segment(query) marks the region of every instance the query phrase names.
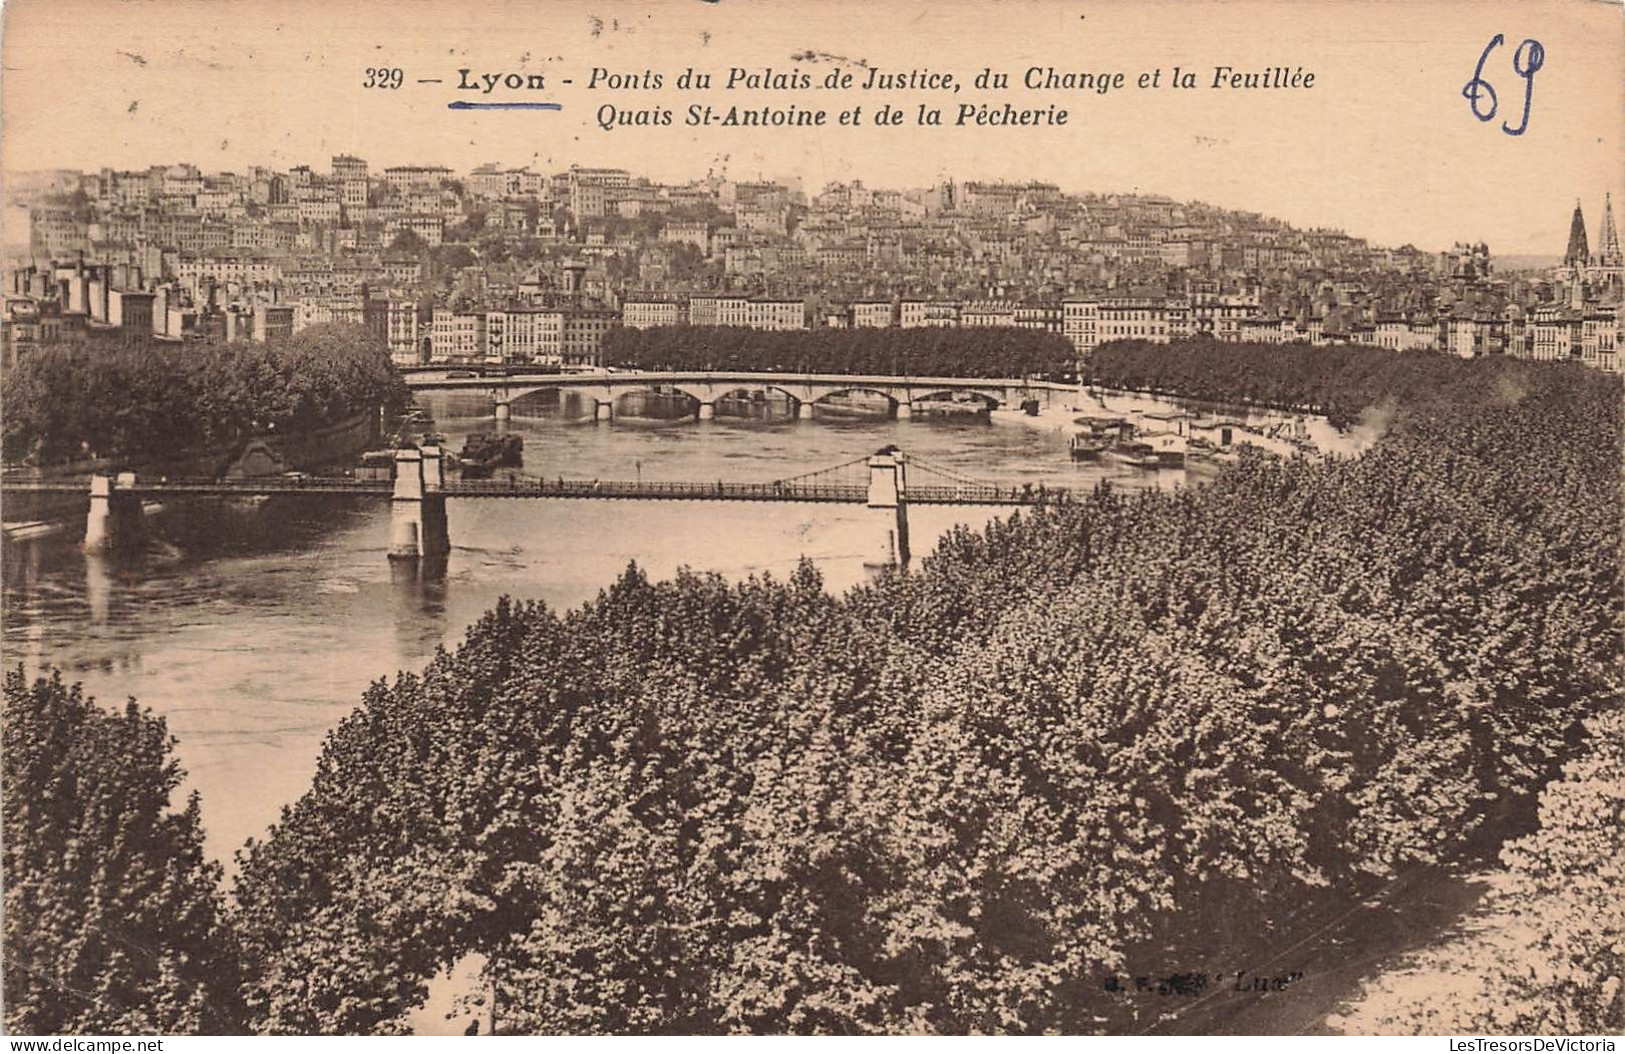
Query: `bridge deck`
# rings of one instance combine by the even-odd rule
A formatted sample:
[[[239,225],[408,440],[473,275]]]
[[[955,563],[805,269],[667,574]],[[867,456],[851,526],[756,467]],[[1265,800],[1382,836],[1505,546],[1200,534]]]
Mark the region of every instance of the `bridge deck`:
[[[946,377],[927,375],[818,373],[810,372],[714,370],[627,370],[601,373],[518,373],[502,376],[430,376],[424,370],[405,376],[405,383],[413,390],[584,388],[641,388],[653,386],[738,384],[743,387],[770,387],[791,390],[797,387],[882,388],[901,388],[919,391],[965,389],[1018,390],[1052,385],[1027,378]],[[461,372],[453,368],[446,372]]]
[[[708,500],[864,504],[869,493],[866,485],[849,483],[726,483],[558,480],[517,478],[504,480],[451,481],[426,493],[463,498],[536,498],[650,500]],[[227,480],[197,479],[137,480],[134,486],[117,488],[119,493],[154,499],[171,496],[346,495],[388,497],[394,492],[391,481],[320,477],[297,479],[269,477],[257,479]],[[1040,494],[995,486],[908,486],[904,499],[910,504],[1031,506],[1058,499],[1065,492],[1055,489]],[[89,494],[89,479],[73,479],[4,481],[3,489],[20,492]]]

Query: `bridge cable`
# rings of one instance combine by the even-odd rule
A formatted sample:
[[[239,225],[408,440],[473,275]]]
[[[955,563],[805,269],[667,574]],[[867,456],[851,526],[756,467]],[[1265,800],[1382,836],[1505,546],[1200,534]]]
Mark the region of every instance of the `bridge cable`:
[[[771,481],[776,484],[788,484],[798,482],[807,481],[813,478],[832,474],[838,471],[867,463],[868,454],[848,462]]]

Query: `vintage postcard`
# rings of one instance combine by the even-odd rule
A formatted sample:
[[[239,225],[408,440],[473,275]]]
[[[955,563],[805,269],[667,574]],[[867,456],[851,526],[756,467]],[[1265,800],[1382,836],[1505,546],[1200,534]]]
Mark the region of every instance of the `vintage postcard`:
[[[751,0],[8,0],[0,43],[4,646],[4,1030],[28,1037],[655,1035],[1545,1036],[1567,1045],[1492,1049],[1610,1051],[1625,1026],[1625,753],[1621,487],[1625,21],[1617,1],[843,0],[804,6]]]

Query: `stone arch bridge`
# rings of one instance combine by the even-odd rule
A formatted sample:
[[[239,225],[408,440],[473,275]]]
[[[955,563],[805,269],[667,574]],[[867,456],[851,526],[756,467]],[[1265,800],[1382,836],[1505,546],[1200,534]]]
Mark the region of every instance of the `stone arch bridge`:
[[[714,417],[716,401],[738,391],[781,392],[797,406],[798,417],[811,418],[813,405],[833,395],[862,392],[884,396],[898,418],[908,418],[919,401],[945,395],[969,395],[992,408],[1015,405],[1036,397],[1045,406],[1058,392],[1071,394],[1072,388],[1024,379],[708,371],[632,371],[583,374],[519,375],[504,377],[458,376],[459,370],[409,372],[407,386],[414,391],[461,391],[486,393],[491,399],[497,419],[508,417],[512,402],[542,391],[572,392],[595,403],[595,417],[601,421],[613,420],[616,399],[625,394],[659,388],[687,395],[698,403],[700,420]]]

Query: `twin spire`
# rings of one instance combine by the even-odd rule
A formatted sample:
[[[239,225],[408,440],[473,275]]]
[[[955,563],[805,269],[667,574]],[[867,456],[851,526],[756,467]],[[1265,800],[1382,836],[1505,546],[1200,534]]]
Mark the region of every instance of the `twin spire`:
[[[1612,212],[1611,194],[1606,194],[1604,211],[1600,231],[1601,243],[1597,263],[1604,267],[1620,267],[1625,261],[1622,257],[1622,252]],[[1565,267],[1584,268],[1592,263],[1581,204],[1577,199],[1572,219],[1567,251],[1564,258]]]

